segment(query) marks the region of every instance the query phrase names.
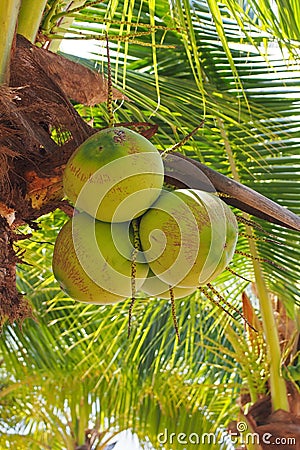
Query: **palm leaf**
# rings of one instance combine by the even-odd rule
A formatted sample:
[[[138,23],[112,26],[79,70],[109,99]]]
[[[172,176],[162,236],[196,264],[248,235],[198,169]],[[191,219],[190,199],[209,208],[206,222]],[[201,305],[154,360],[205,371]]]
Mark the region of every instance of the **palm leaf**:
[[[258,355],[248,351],[252,343],[243,329],[243,321],[234,310],[235,322],[201,293],[176,302],[181,342],[176,341],[168,301],[139,298],[135,306],[130,340],[126,338],[129,301],[110,307],[77,304],[60,292],[50,269],[54,239],[67,217],[57,212],[41,219],[41,229],[33,233],[32,240],[19,245],[26,250],[25,259],[32,265],[19,268],[19,288],[32,300],[37,321],[27,320],[20,331],[16,325],[6,325],[0,347],[7,377],[1,371],[1,430],[16,430],[9,440],[18,444],[18,433],[25,433],[29,445],[65,448],[74,444],[74,434],[81,437],[88,418],[105,430],[105,425],[118,430],[129,428],[137,431],[141,441],[151,440],[156,447],[158,436],[165,428],[172,432],[223,433],[228,422],[239,412],[236,402],[242,385],[253,399],[264,392],[269,374],[264,347]],[[164,151],[193,129],[205,116],[205,127],[182,148],[181,152],[228,176],[233,177],[231,156],[241,181],[299,214],[299,121],[297,110],[299,106],[299,69],[295,61],[285,61],[280,53],[270,53],[264,42],[276,38],[280,50],[286,47],[295,57],[297,45],[295,32],[298,18],[297,5],[292,2],[287,10],[279,6],[278,17],[268,7],[268,2],[248,2],[251,8],[244,11],[236,2],[224,1],[218,7],[205,1],[194,1],[190,11],[188,2],[142,2],[112,1],[86,7],[71,14],[75,20],[70,30],[77,38],[96,39],[100,43],[92,61],[80,61],[95,68],[107,70],[103,49],[106,30],[109,36],[115,83],[124,90],[129,99],[115,113],[116,122],[151,121],[159,124],[159,130],[153,140],[159,149]],[[294,232],[264,221],[258,221],[269,237],[279,242],[257,241],[259,256],[265,259],[263,269],[270,290],[284,300],[291,314],[295,316],[294,301],[299,301],[298,284],[299,239]],[[223,297],[239,309],[241,292],[250,292],[251,283],[224,272],[213,284]],[[75,105],[81,115],[100,129],[110,121],[104,104],[91,108]],[[253,280],[252,260],[236,253],[231,267],[247,279]],[[237,251],[249,253],[248,239],[240,235]],[[267,236],[258,228],[255,233],[259,239]],[[56,36],[59,40],[66,30],[58,28]],[[70,425],[60,422],[69,414]],[[45,422],[52,431],[47,439]],[[230,156],[225,142],[230,142]],[[222,448],[229,448],[229,440]],[[82,403],[82,414],[77,413]],[[289,23],[289,35],[285,23]]]

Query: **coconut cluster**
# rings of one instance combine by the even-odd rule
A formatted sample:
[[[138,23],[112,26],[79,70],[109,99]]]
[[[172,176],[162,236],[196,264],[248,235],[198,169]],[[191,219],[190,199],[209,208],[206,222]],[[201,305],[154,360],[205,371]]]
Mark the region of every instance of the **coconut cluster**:
[[[150,141],[136,132],[123,127],[114,127],[99,131],[88,139],[73,153],[66,166],[63,180],[65,193],[75,207],[76,214],[61,228],[55,243],[53,258],[53,272],[62,289],[72,298],[79,301],[100,304],[112,304],[132,296],[134,289],[152,297],[169,298],[171,288],[176,299],[193,293],[199,286],[207,284],[223,271],[232,259],[238,235],[238,226],[234,215],[228,206],[213,194],[195,189],[164,190],[164,165],[160,154]]]

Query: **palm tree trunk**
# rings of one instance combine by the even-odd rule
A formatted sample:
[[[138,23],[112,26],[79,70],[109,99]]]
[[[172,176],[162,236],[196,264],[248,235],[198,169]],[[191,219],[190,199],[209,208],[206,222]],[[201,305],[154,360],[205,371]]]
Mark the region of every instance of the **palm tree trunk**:
[[[0,85],[4,84],[8,84],[10,75],[10,70],[9,70],[11,54],[15,33],[17,25],[18,15],[21,3],[21,0],[9,0],[0,2],[0,27],[1,31],[0,46]]]

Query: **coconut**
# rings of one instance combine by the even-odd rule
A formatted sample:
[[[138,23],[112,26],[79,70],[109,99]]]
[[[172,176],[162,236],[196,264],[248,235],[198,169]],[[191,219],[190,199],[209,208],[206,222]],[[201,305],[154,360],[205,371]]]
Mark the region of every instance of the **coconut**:
[[[213,279],[223,272],[223,271],[228,265],[232,260],[236,246],[237,241],[238,237],[238,224],[235,216],[227,204],[220,200],[225,215],[226,223],[226,231],[225,242],[223,246],[223,250],[219,260],[219,263],[214,271],[211,276],[211,279]]]
[[[209,282],[225,269],[232,257],[234,252],[238,234],[238,230],[235,218],[229,207],[213,194],[197,190],[187,189],[180,189],[172,192],[164,191],[155,203],[141,218],[139,229],[140,238],[143,251],[152,271],[160,279],[168,285],[188,288],[191,287],[196,288]]]
[[[165,283],[160,279],[150,270],[149,271],[148,275],[144,283],[141,288],[141,291],[149,296],[154,297],[165,299],[170,299],[170,288],[172,288],[175,299],[179,299],[185,297],[194,293],[196,288],[192,287],[187,288],[175,286],[171,287]]]
[[[84,212],[76,215],[63,226],[58,235],[55,243],[52,266],[54,275],[61,287],[71,298],[83,302],[102,304],[115,303],[131,296],[132,279],[132,260],[133,247],[131,243],[131,231],[128,223],[121,223],[111,224],[98,221]],[[148,265],[144,262],[135,262],[136,268],[136,289],[140,288],[146,279],[148,271]],[[120,238],[117,246],[115,243],[114,234]]]
[[[77,208],[88,213],[99,220],[107,222],[125,222],[139,216],[150,207],[160,194],[164,178],[164,170],[161,156],[151,142],[141,135],[129,129],[122,127],[115,127],[99,131],[88,139],[73,153],[66,166],[63,178],[64,193]]]

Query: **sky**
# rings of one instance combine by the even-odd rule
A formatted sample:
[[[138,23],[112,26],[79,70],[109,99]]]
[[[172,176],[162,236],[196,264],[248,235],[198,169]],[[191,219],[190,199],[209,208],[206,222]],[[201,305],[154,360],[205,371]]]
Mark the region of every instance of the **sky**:
[[[78,40],[66,39],[61,42],[59,50],[64,53],[70,54],[76,56],[88,59],[92,57],[95,58],[95,54],[92,54],[92,52],[97,54],[102,49],[99,45],[99,41],[93,40]]]
[[[129,431],[126,432],[122,432],[118,437],[117,435],[118,442],[116,446],[115,446],[113,450],[128,450],[126,449],[135,450],[139,450],[143,448],[139,446],[139,442],[137,437],[132,435]],[[113,439],[112,442],[115,440],[117,439]]]

